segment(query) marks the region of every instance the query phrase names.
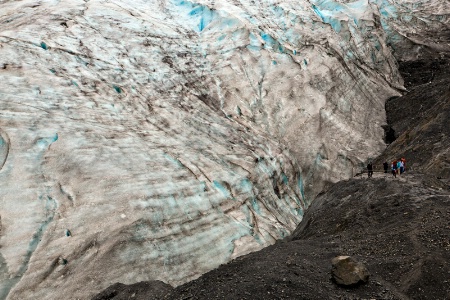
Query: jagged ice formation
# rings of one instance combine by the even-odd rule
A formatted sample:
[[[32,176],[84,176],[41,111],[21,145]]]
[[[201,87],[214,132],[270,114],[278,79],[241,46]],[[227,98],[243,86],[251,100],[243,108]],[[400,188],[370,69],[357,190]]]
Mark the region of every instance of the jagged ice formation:
[[[404,88],[392,51],[402,59],[420,55],[426,47],[448,52],[448,3],[439,1],[205,1],[23,0],[0,2],[0,299],[84,299],[114,282],[132,283],[143,280],[159,279],[174,285],[183,283],[237,256],[260,249],[289,234],[301,220],[304,209],[326,184],[352,176],[367,158],[376,156],[383,148],[384,101]],[[414,52],[406,51],[413,44]]]

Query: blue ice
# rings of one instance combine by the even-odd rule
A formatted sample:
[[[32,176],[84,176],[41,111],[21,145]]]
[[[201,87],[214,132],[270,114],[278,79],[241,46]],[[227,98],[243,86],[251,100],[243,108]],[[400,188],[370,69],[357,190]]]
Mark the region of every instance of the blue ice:
[[[289,180],[285,173],[282,173],[282,180],[285,185],[288,185],[289,181]]]
[[[163,156],[170,162],[175,166],[178,167],[182,167],[182,166],[181,162],[177,159],[173,157],[167,153],[164,153]]]
[[[254,51],[259,51],[261,50],[260,46],[260,42],[256,36],[254,34],[250,33],[249,36],[249,45],[247,47],[249,50]]]
[[[397,18],[397,16],[398,16],[396,7],[386,0],[375,0],[377,1],[372,0],[371,2],[375,2],[379,6],[382,17],[385,17],[390,18],[388,17]]]
[[[357,1],[345,4],[347,7],[355,11],[363,11],[367,10],[368,6],[368,4],[367,0],[361,0]]]
[[[218,41],[221,41],[225,39],[226,37],[226,36],[224,33],[223,35],[219,36]]]
[[[316,14],[321,18],[323,22],[331,25],[334,31],[338,33],[341,31],[341,27],[340,20],[338,19],[333,18],[333,14],[329,11],[324,10],[320,10],[317,6],[313,5],[313,9]]]
[[[284,11],[282,7],[274,5],[273,7],[272,5],[272,10],[275,16],[279,19],[283,19],[284,17]]]
[[[251,201],[252,207],[255,212],[255,213],[260,214],[261,214],[260,208],[258,202],[256,198],[253,198]]]
[[[113,85],[112,86],[116,92],[120,94],[122,91],[122,90],[119,86]]]
[[[319,10],[324,10],[332,12],[339,12],[345,10],[345,6],[343,4],[328,0],[315,0],[317,1],[312,1],[313,5],[313,9],[318,7],[321,9]]]
[[[58,140],[58,135],[57,133],[53,136],[41,138],[37,140],[37,145],[41,148],[46,148]]]
[[[2,168],[3,164],[5,161],[7,157],[9,148],[7,143],[0,134],[0,169]]]
[[[275,45],[276,41],[268,34],[264,32],[261,32],[260,34],[261,38],[265,41],[265,48],[271,48]]]
[[[260,34],[261,38],[265,41],[264,47],[265,49],[269,49],[280,52],[281,53],[285,53],[285,49],[283,45],[272,37],[272,36],[264,32],[261,32]]]
[[[222,193],[224,197],[228,199],[231,198],[232,198],[230,192],[219,182],[215,180],[214,179],[213,183],[215,187],[216,188]]]
[[[301,41],[302,37],[302,36],[299,31],[294,29],[295,28],[290,28],[284,32],[284,37],[286,41],[293,45],[295,45],[299,43]]]
[[[240,184],[240,188],[243,193],[251,193],[253,187],[251,181],[249,179],[245,178],[246,179],[241,180]]]
[[[297,184],[300,191],[301,195],[304,201],[305,197],[304,190],[304,185],[303,180],[301,175],[298,175],[298,179]]]
[[[285,29],[286,28],[286,24],[284,20],[285,18],[285,13],[283,8],[279,6],[272,6],[272,10],[275,16],[275,20],[281,22],[281,27]]]
[[[358,19],[359,15],[368,9],[368,4],[367,0],[359,0],[354,2],[348,3],[340,3],[335,1],[329,0],[314,0],[316,1],[311,1],[314,12],[321,18],[323,22],[331,25],[336,32],[340,32],[342,28],[341,27],[340,17],[343,14],[347,16],[349,20],[353,20],[353,21],[358,27]],[[379,2],[386,0],[377,0]]]
[[[199,32],[203,31],[218,15],[216,11],[210,9],[206,6],[198,4],[193,3],[189,1],[179,1],[175,0],[173,3],[180,11],[180,15],[183,15],[189,19],[194,22],[195,26],[193,29]],[[231,22],[231,20],[228,20],[224,23]],[[231,24],[224,24],[229,26]]]

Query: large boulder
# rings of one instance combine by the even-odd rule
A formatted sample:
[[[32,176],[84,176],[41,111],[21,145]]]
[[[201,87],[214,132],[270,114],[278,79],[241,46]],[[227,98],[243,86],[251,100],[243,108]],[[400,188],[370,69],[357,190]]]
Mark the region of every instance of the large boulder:
[[[333,280],[339,285],[350,286],[354,286],[358,284],[367,282],[370,274],[364,264],[355,260],[355,259],[349,256],[339,256],[332,259],[332,267],[331,272]]]

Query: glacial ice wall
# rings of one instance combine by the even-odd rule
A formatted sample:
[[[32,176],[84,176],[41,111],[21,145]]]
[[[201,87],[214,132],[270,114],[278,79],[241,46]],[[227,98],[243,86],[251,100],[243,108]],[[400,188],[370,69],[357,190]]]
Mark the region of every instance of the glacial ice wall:
[[[372,3],[376,4],[379,8],[381,25],[386,34],[386,43],[393,49],[395,57],[399,60],[412,60],[419,59],[430,54],[431,56],[450,53],[450,1],[422,0],[418,1],[408,0],[368,0]]]
[[[39,1],[0,1],[0,299],[85,299],[116,281],[127,283],[155,279],[178,285],[238,256],[262,248],[289,234],[300,221],[305,207],[327,183],[351,177],[367,157],[374,156],[383,149],[384,100],[403,88],[392,50],[395,45],[400,49],[412,41],[401,37],[402,29],[446,28],[448,5],[427,1],[436,10],[427,16],[429,6],[419,6],[407,12],[408,1],[181,1],[67,0]],[[425,45],[438,43],[419,39]]]

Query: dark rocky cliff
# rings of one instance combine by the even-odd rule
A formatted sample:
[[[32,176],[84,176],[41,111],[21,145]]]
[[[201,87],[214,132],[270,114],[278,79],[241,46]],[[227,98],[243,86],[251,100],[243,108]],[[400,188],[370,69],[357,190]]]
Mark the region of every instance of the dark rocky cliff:
[[[383,160],[390,162],[395,159],[402,157],[406,158],[408,167],[413,170],[419,171],[440,179],[448,185],[450,174],[450,139],[450,127],[448,123],[450,119],[450,60],[446,57],[436,59],[425,59],[417,61],[400,63],[400,69],[405,79],[405,85],[408,91],[404,96],[391,99],[386,103],[387,118],[392,136],[387,137],[388,142],[392,142],[383,154],[375,160],[375,164],[380,170]]]

